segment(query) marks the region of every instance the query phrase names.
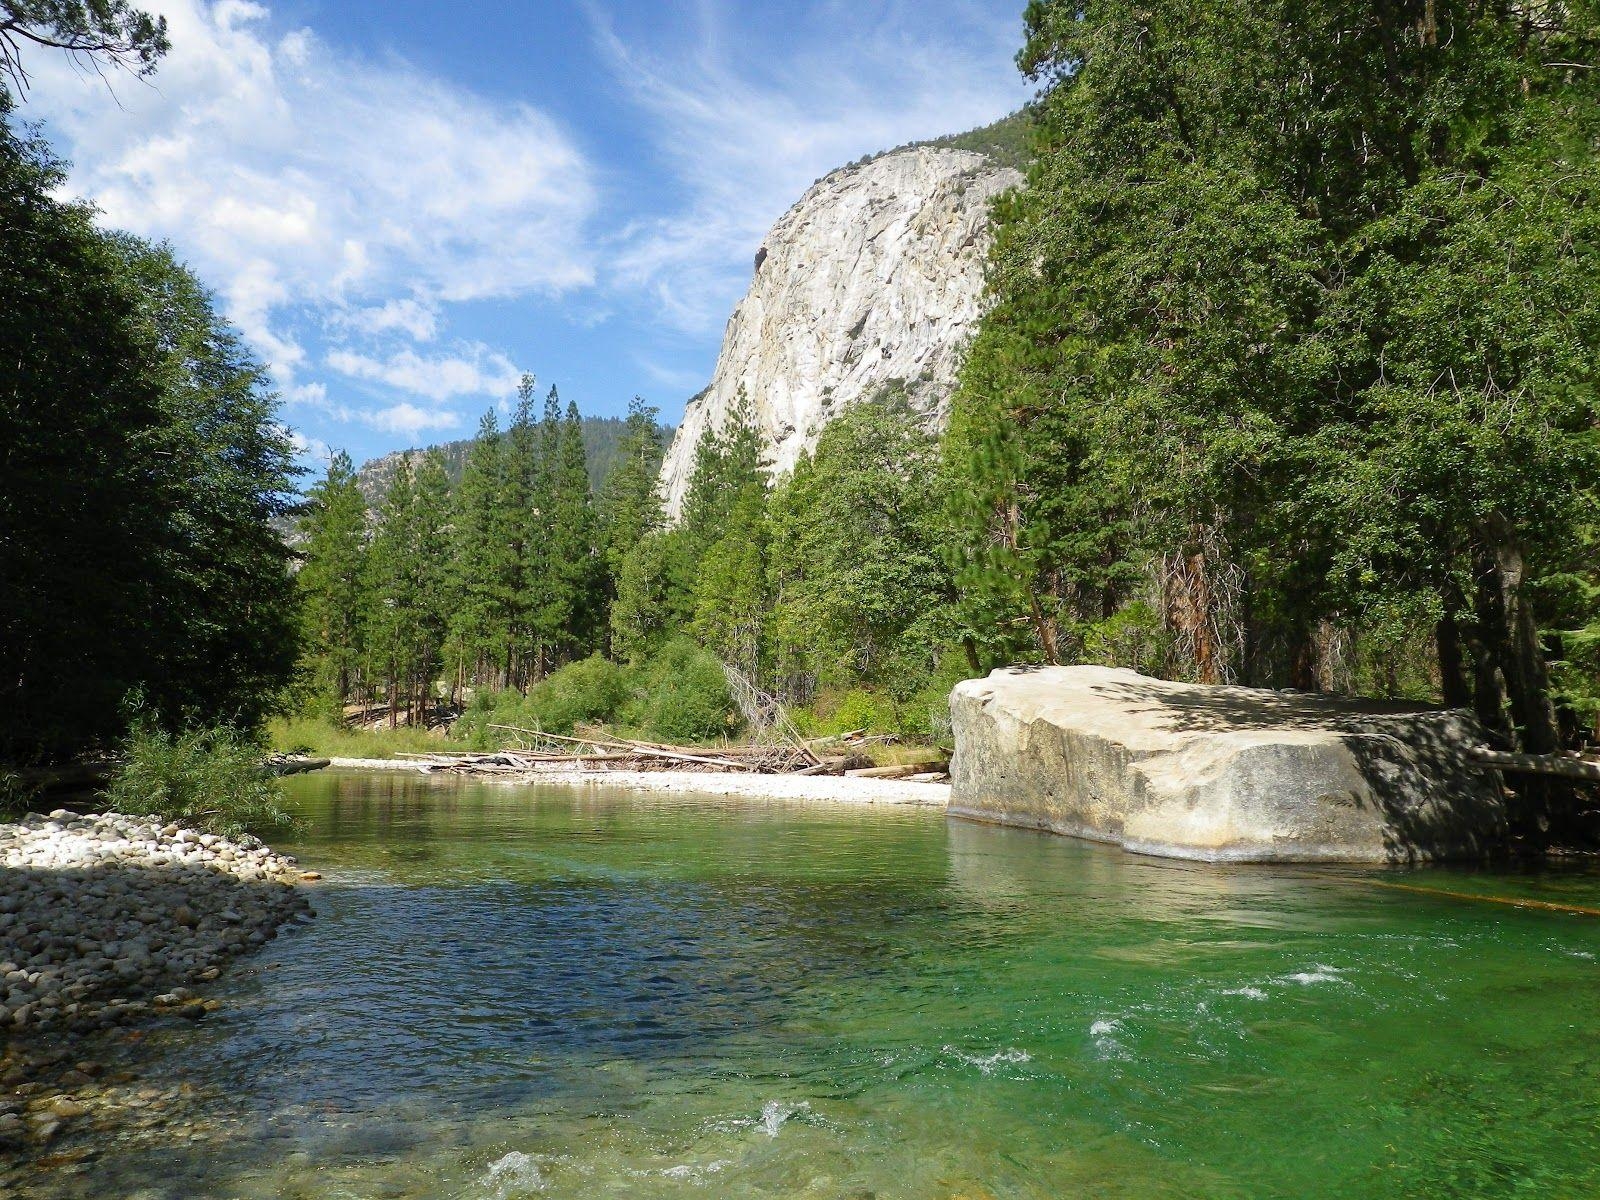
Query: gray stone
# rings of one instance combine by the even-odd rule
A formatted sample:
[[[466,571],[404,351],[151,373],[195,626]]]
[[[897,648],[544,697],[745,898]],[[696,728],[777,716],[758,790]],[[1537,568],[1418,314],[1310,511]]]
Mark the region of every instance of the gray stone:
[[[836,170],[817,182],[769,232],[748,292],[730,316],[713,377],[704,395],[690,403],[662,465],[662,492],[669,515],[678,516],[692,475],[697,444],[710,431],[722,429],[743,392],[763,439],[763,461],[774,476],[792,469],[831,418],[897,380],[932,426],[942,426],[965,346],[982,311],[993,196],[1022,182],[1021,174],[970,151],[922,146],[889,153],[859,166]]]
[[[1219,861],[1404,861],[1477,857],[1503,844],[1506,818],[1496,775],[1471,762],[1466,751],[1484,740],[1474,720],[1464,713],[1237,687],[1209,687],[1156,680],[1128,670],[1096,667],[1006,669],[957,685],[950,700],[957,749],[952,764],[951,815],[1105,841],[1140,853]]]

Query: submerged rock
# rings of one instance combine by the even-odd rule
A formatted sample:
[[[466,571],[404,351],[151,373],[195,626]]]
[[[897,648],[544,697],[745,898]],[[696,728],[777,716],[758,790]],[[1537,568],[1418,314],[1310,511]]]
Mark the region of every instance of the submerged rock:
[[[1468,751],[1484,739],[1470,715],[1457,711],[1394,706],[1253,688],[1200,686],[1152,679],[1129,670],[1097,667],[1010,668],[957,686],[950,700],[957,749],[952,765],[951,814],[1109,842],[1140,853],[1220,861],[1399,861],[1480,857],[1504,844],[1507,820],[1496,776],[1470,760]]]

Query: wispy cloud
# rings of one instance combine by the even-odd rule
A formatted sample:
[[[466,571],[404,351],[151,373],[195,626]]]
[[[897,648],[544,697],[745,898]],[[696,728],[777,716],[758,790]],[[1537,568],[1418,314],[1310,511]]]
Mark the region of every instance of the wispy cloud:
[[[326,364],[333,370],[355,379],[379,383],[418,396],[440,401],[462,396],[506,397],[515,392],[522,373],[507,357],[481,344],[464,344],[453,354],[425,357],[408,348],[380,358],[347,350],[337,350],[327,355]]]
[[[426,342],[435,339],[439,328],[440,315],[438,305],[408,297],[390,299],[383,304],[350,309],[335,314],[334,323],[372,335],[401,331],[415,341]]]
[[[100,79],[75,72],[64,61],[41,59],[32,107],[68,138],[76,164],[70,184],[101,207],[109,224],[173,243],[219,291],[229,314],[287,385],[310,359],[298,318],[320,312],[330,329],[348,334],[397,332],[421,341],[435,336],[440,303],[533,293],[558,294],[590,284],[595,272],[586,226],[597,206],[592,167],[560,126],[528,105],[495,104],[394,58],[375,62],[332,49],[307,30],[276,32],[267,8],[240,0],[157,0],[170,25],[173,49],[151,84],[118,79],[114,97]]]
[[[997,16],[995,6],[954,0],[829,2],[785,10],[784,19],[762,30],[746,7],[741,20],[731,6],[703,0],[684,36],[674,44],[619,27],[595,6],[589,9],[598,42],[616,77],[651,125],[653,140],[685,197],[674,210],[641,218],[621,231],[612,270],[618,285],[650,294],[664,318],[688,332],[718,329],[749,277],[752,257],[767,229],[817,178],[861,155],[987,123],[1020,106],[1027,93],[1010,62],[1021,30],[1018,15]]]
[[[453,430],[461,426],[462,420],[459,414],[445,410],[423,409],[406,401],[383,408],[361,410],[358,415],[363,422],[380,431],[401,435],[413,441],[418,440],[424,433]]]

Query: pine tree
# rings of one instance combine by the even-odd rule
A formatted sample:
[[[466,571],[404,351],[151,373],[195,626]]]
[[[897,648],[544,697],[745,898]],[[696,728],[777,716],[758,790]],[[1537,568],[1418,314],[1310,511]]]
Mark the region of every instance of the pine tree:
[[[541,425],[534,415],[535,379],[526,374],[521,382],[501,461],[501,486],[498,504],[506,550],[502,558],[507,614],[503,629],[504,685],[525,691],[538,672],[538,621],[543,602],[546,563],[539,513],[546,507]]]
[[[564,619],[556,650],[563,661],[574,661],[600,648],[604,607],[604,563],[599,550],[599,529],[590,485],[587,457],[583,435],[583,419],[576,404],[568,402],[560,431],[560,457],[553,473],[554,506],[552,516],[551,542],[556,568],[562,580]]]
[[[409,550],[416,590],[415,610],[411,617],[412,650],[409,663],[412,692],[413,723],[422,724],[429,718],[435,697],[435,686],[443,661],[444,648],[449,633],[452,602],[452,566],[451,557],[453,506],[448,476],[442,456],[436,450],[425,454],[416,472]]]
[[[602,487],[598,507],[607,570],[613,580],[620,577],[627,554],[645,535],[661,525],[662,515],[658,486],[662,449],[661,431],[657,421],[657,410],[636,397],[631,401],[615,464]]]
[[[305,649],[317,707],[338,717],[357,682],[361,659],[362,616],[368,606],[364,597],[365,578],[366,509],[350,456],[340,450],[331,457],[325,477],[309,490],[301,528],[305,540],[301,549],[302,563],[296,579],[301,602]]]
[[[462,659],[459,674],[469,677],[475,686],[501,684],[502,651],[509,638],[510,606],[506,582],[511,576],[510,547],[505,537],[506,515],[501,508],[506,442],[492,409],[482,417],[476,438],[468,451],[462,477],[453,498],[451,569],[452,614],[449,633]]]
[[[399,469],[381,508],[367,561],[369,606],[366,639],[375,668],[384,679],[389,728],[395,728],[412,672],[413,643],[411,625],[421,599],[413,561],[415,493],[412,468],[408,458]]]
[[[758,674],[766,613],[766,480],[760,465],[761,440],[747,396],[741,391],[724,427],[704,437],[697,448],[696,465],[685,502],[681,532],[682,556],[673,566],[690,571],[689,595],[691,627],[697,639],[722,658],[753,676]]]

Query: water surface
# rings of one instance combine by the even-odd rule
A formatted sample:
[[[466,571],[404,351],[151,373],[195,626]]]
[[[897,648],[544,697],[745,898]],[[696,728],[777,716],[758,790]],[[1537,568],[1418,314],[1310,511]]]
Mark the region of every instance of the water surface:
[[[1397,892],[1372,881],[1600,905],[1600,877],[1586,870],[1520,875],[1218,867],[1146,859],[1050,836],[951,822],[929,810],[828,807],[505,786],[371,774],[317,774],[288,781],[308,831],[292,850],[318,871],[317,920],[237,968],[218,985],[226,1008],[197,1027],[163,1028],[122,1049],[172,1107],[171,1131],[102,1146],[86,1175],[39,1177],[39,1195],[177,1197],[884,1197],[1568,1197],[1600,1195],[1600,919]]]

